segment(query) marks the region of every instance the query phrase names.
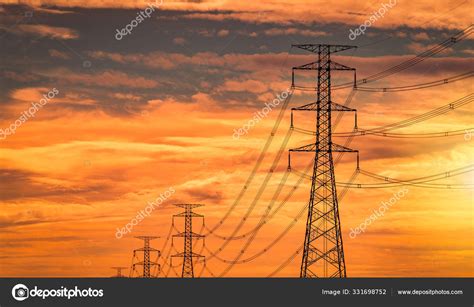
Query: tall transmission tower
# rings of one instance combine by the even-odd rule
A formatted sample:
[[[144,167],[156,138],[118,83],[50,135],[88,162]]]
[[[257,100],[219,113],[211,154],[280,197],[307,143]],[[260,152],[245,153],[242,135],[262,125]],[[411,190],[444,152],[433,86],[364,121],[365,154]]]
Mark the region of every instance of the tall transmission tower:
[[[294,88],[294,76],[295,70],[317,70],[317,94],[316,101],[297,108],[293,108],[292,111],[316,111],[316,125],[315,142],[298,148],[290,149],[289,155],[293,152],[315,152],[311,187],[303,253],[300,274],[300,278],[337,277],[341,278],[346,277],[346,268],[345,264],[337,195],[336,190],[333,157],[332,152],[359,152],[332,142],[331,111],[356,111],[331,101],[331,70],[343,70],[354,71],[354,85],[355,83],[355,69],[342,65],[331,60],[331,54],[350,49],[356,46],[312,44],[301,44],[292,46],[317,54],[317,61],[293,68],[292,73],[292,84]],[[290,122],[293,128],[293,115]],[[289,170],[291,168],[289,156]]]
[[[205,206],[201,204],[175,204],[175,206],[179,207],[184,209],[185,211],[179,214],[173,215],[173,225],[174,223],[174,218],[176,217],[185,218],[184,232],[173,235],[173,238],[177,237],[184,238],[184,251],[171,256],[172,257],[183,257],[182,267],[182,271],[181,278],[194,278],[193,258],[200,258],[205,257],[199,254],[193,252],[193,239],[204,239],[204,236],[196,233],[192,231],[192,224],[193,218],[203,218],[203,224],[204,222],[204,216],[199,214],[194,213],[192,210],[195,208]]]
[[[117,273],[117,274],[111,277],[120,278],[125,278],[126,276],[122,274],[122,270],[125,269],[127,269],[127,267],[111,267],[111,269],[115,269]]]
[[[160,251],[150,246],[150,241],[154,239],[159,238],[154,236],[139,236],[135,237],[144,241],[144,247],[133,251],[133,259],[136,259],[138,253],[143,253],[143,260],[132,264],[132,276],[136,270],[136,266],[143,266],[143,273],[137,277],[147,278],[151,278],[151,267],[156,266],[160,271],[160,266],[156,261],[151,261],[151,257],[152,253],[157,253],[157,258],[160,257]]]

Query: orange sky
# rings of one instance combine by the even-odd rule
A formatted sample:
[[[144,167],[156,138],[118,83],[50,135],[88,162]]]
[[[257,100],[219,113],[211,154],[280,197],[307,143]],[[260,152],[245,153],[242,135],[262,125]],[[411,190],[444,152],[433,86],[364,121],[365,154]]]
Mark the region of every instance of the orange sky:
[[[51,27],[17,27],[8,34],[18,40],[18,47],[34,30],[49,46],[38,45],[26,53],[31,60],[23,65],[20,52],[2,63],[3,69],[0,128],[6,128],[54,86],[60,93],[17,129],[16,133],[0,141],[0,164],[2,171],[0,194],[0,276],[108,276],[114,274],[110,266],[130,266],[132,249],[141,247],[137,235],[161,235],[152,245],[160,249],[170,225],[172,215],[181,211],[170,204],[186,202],[206,204],[195,211],[205,215],[207,227],[215,225],[233,202],[252,169],[280,110],[275,110],[237,141],[231,134],[291,84],[291,67],[313,61],[311,54],[269,49],[219,52],[220,47],[190,51],[176,43],[173,50],[133,45],[134,33],[130,38],[128,47],[121,50],[96,47],[97,40],[88,40],[82,29],[54,22],[61,14],[54,12],[38,22]],[[379,189],[351,189],[340,203],[340,211],[348,277],[453,276],[473,276],[473,191],[426,189],[408,186],[408,193],[358,237],[351,239],[349,233],[401,188]],[[409,179],[443,172],[472,164],[473,140],[466,135],[428,139],[395,139],[370,136],[356,138],[349,147],[360,150],[361,169],[394,178]],[[399,63],[449,36],[440,34],[427,41],[417,32],[462,30],[471,22],[460,8],[449,14],[442,14],[462,2],[400,1],[375,27],[394,36],[401,29],[411,38],[401,50],[366,55],[363,48],[355,53],[347,52],[335,57],[338,62],[356,68],[360,79]],[[330,33],[323,26],[328,23],[341,23],[352,29],[367,17],[346,13],[379,6],[380,2],[354,7],[356,2],[333,1],[330,13],[318,1],[295,1],[289,10],[281,1],[236,2],[232,1],[206,1],[199,4],[175,1],[164,4],[163,11],[191,13],[177,18],[184,23],[203,19],[207,22],[234,22],[256,24],[253,12],[264,12],[268,22],[283,29],[313,23],[318,14],[325,14],[318,31]],[[416,91],[389,93],[357,92],[351,106],[358,109],[359,127],[370,128],[403,120],[445,105],[472,93],[472,79],[468,79],[445,85]],[[370,86],[399,86],[434,81],[472,70],[472,44],[452,47],[437,57]],[[227,276],[267,276],[303,244],[306,214],[304,214],[286,236],[270,250],[251,262],[234,266]],[[243,258],[251,256],[266,246],[290,224],[309,197],[310,182],[304,181],[278,214],[261,229]],[[258,173],[243,199],[217,233],[229,236],[245,213],[264,179],[290,125],[288,110]],[[311,137],[294,132],[263,195],[238,235],[252,229],[264,212],[286,170],[288,149],[310,143]],[[411,133],[440,132],[472,128],[473,109],[470,104],[447,114],[394,132]],[[121,240],[115,238],[116,229],[125,226],[141,209],[171,187],[177,192]],[[37,8],[42,4],[58,5],[61,10],[118,6],[113,1],[29,1]],[[336,170],[337,182],[347,182],[355,167],[354,156],[346,155]],[[219,256],[232,260],[247,240],[235,240]],[[314,157],[309,154],[293,154],[292,166],[300,171]],[[176,71],[195,72],[204,64],[209,78],[188,80]],[[297,256],[278,276],[298,276],[301,257]],[[290,108],[311,102],[311,93],[294,92]],[[468,173],[436,183],[473,184],[473,173]],[[298,127],[311,129],[313,113],[298,113],[296,119]],[[228,266],[213,258],[207,264],[216,276]],[[291,173],[277,204],[288,194],[298,177]],[[336,131],[352,130],[353,117],[346,114]],[[215,251],[223,241],[210,235],[206,240],[207,247]],[[348,94],[347,89],[333,92],[333,100],[342,104]],[[70,40],[81,42],[80,59],[69,49]],[[230,13],[236,16],[200,14],[208,9]],[[336,73],[334,83],[350,80],[350,74]],[[293,35],[281,31],[278,37],[294,43]],[[373,179],[359,175],[356,182],[371,183]],[[92,61],[91,69],[80,67],[83,59]],[[11,21],[3,15],[2,29]],[[172,87],[176,94],[160,95]],[[302,18],[303,23],[293,24],[295,18]],[[142,7],[121,3],[120,7]],[[233,27],[227,39],[232,43]],[[462,6],[472,9],[472,1]],[[308,13],[308,4],[316,11]],[[341,145],[345,139],[333,139]]]

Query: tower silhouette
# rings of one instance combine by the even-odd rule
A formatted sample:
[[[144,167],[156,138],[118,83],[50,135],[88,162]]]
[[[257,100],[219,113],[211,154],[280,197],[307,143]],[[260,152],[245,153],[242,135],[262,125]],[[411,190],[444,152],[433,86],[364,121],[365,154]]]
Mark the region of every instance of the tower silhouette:
[[[331,101],[331,70],[343,70],[354,71],[354,81],[355,79],[355,69],[337,63],[331,60],[331,54],[357,47],[340,45],[302,44],[292,46],[317,54],[317,61],[293,68],[292,75],[292,84],[294,88],[294,70],[317,70],[317,94],[316,101],[297,108],[293,108],[292,111],[316,111],[316,134],[315,142],[298,148],[290,149],[290,152],[315,152],[314,162],[303,253],[300,271],[300,277],[305,278],[328,277],[346,277],[346,270],[336,189],[333,158],[332,152],[357,152],[357,151],[332,143],[331,111],[356,111]],[[293,115],[291,126],[293,128]]]
[[[151,254],[156,252],[157,259],[160,255],[160,251],[150,246],[150,241],[154,239],[159,238],[154,236],[139,236],[135,237],[144,241],[144,247],[133,251],[133,259],[136,259],[138,253],[143,253],[143,260],[132,264],[132,270],[131,275],[133,275],[136,271],[137,266],[143,266],[143,272],[136,277],[151,278],[151,267],[156,266],[160,271],[160,265],[156,262],[151,260]]]
[[[202,239],[205,237],[192,231],[192,222],[193,218],[202,218],[204,219],[203,215],[197,214],[192,211],[195,208],[205,206],[201,204],[175,204],[176,207],[184,208],[185,211],[179,214],[173,215],[173,225],[174,223],[174,218],[176,217],[185,218],[184,231],[177,234],[173,235],[173,240],[175,237],[184,238],[184,251],[171,256],[172,257],[181,257],[183,258],[181,278],[194,278],[193,258],[200,258],[205,257],[199,254],[193,252],[193,239]]]
[[[125,269],[127,269],[127,267],[111,267],[111,268],[116,270],[117,274],[111,277],[119,278],[123,278],[126,277],[126,276],[122,274],[122,270]]]

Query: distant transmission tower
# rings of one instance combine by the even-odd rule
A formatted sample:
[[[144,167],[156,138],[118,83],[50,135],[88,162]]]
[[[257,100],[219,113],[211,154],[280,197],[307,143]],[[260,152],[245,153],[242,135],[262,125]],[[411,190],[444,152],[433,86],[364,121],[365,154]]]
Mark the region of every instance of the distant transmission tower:
[[[125,269],[127,269],[127,267],[111,267],[111,268],[116,270],[117,274],[111,277],[120,278],[125,278],[126,276],[122,274],[122,270]]]
[[[157,262],[151,261],[151,254],[156,252],[157,259],[160,255],[160,251],[154,248],[150,247],[150,241],[159,237],[151,236],[137,236],[136,238],[140,239],[144,241],[144,247],[133,251],[133,259],[136,259],[138,253],[143,253],[143,260],[132,264],[132,275],[136,270],[136,266],[143,266],[143,273],[137,277],[147,278],[151,278],[151,267],[156,266],[160,271],[160,266]]]
[[[292,46],[318,54],[317,61],[293,68],[292,81],[294,87],[294,70],[317,70],[317,101],[291,110],[298,111],[316,111],[316,138],[314,143],[290,150],[290,152],[315,152],[312,180],[305,236],[304,247],[300,272],[300,278],[335,277],[346,277],[346,271],[336,188],[333,159],[332,152],[357,152],[357,151],[332,143],[331,111],[356,111],[331,101],[331,70],[345,70],[354,71],[354,81],[355,79],[355,69],[337,63],[331,60],[330,54],[357,47],[353,46],[310,44],[293,45]]]
[[[203,215],[197,214],[192,211],[195,208],[203,206],[202,204],[175,204],[175,206],[186,209],[185,211],[177,215],[173,215],[173,219],[176,217],[180,217],[185,219],[184,231],[177,234],[173,235],[173,237],[179,237],[184,238],[184,252],[179,253],[171,256],[172,257],[183,257],[182,270],[181,278],[194,278],[193,258],[200,258],[205,256],[193,252],[193,239],[201,239],[205,236],[192,232],[192,222],[193,218],[204,218]]]

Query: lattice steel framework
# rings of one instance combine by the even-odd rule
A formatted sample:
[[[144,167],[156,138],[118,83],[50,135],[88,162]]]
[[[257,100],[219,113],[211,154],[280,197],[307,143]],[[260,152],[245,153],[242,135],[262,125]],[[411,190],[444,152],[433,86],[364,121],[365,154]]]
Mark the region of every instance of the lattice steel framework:
[[[185,211],[177,215],[173,215],[173,219],[176,217],[184,218],[185,221],[184,226],[184,231],[177,234],[173,235],[173,239],[176,237],[184,238],[184,251],[180,253],[170,256],[173,257],[179,257],[183,258],[182,269],[182,278],[194,278],[193,258],[203,258],[204,256],[193,252],[193,239],[204,239],[203,235],[196,233],[192,231],[192,224],[193,218],[202,218],[204,219],[203,215],[197,214],[192,211],[195,208],[205,206],[201,204],[175,204],[176,207],[184,208]]]
[[[111,277],[120,278],[125,278],[126,276],[122,274],[122,270],[125,269],[127,269],[127,267],[111,267],[111,268],[116,270],[116,275],[115,275]]]
[[[309,51],[318,55],[317,61],[293,68],[292,80],[294,85],[294,70],[317,70],[317,93],[316,102],[308,104],[298,108],[293,108],[292,111],[316,111],[316,135],[314,143],[290,150],[290,152],[315,152],[314,162],[303,253],[300,273],[300,277],[305,278],[332,277],[346,277],[346,270],[336,189],[333,158],[332,152],[358,152],[332,142],[331,135],[332,131],[331,120],[331,111],[356,111],[331,101],[331,70],[345,70],[354,71],[355,80],[355,69],[337,63],[331,60],[331,54],[357,47],[340,45],[304,44],[293,46],[301,49]]]
[[[132,275],[136,270],[136,266],[143,266],[143,271],[142,275],[137,277],[147,278],[151,278],[151,267],[156,266],[160,271],[160,265],[156,262],[151,260],[151,254],[157,252],[157,258],[160,257],[160,251],[150,246],[150,241],[154,239],[159,238],[154,236],[139,236],[135,237],[144,241],[144,247],[133,251],[133,259],[135,259],[138,253],[143,252],[143,260],[136,263],[133,263],[132,268]]]

